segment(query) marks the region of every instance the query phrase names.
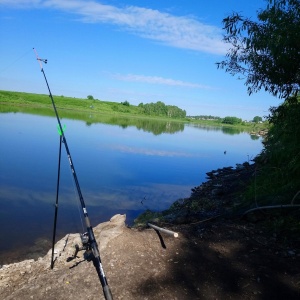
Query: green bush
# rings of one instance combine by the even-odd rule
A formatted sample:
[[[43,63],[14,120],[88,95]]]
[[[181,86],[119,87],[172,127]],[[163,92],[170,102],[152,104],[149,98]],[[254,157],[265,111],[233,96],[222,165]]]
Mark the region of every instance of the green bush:
[[[234,125],[242,123],[242,119],[236,117],[227,116],[221,121],[223,122],[221,123]]]

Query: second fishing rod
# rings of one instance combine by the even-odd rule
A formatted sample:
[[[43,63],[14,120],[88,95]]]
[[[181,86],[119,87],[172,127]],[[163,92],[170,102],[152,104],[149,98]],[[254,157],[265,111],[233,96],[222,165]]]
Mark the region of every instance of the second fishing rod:
[[[87,241],[85,241],[85,246],[91,249],[92,253],[88,260],[92,260],[96,270],[102,286],[104,295],[106,300],[113,300],[112,296],[103,268],[101,261],[100,255],[97,242],[95,238],[94,234],[88,215],[84,200],[76,173],[75,169],[69,149],[65,136],[55,104],[48,82],[46,75],[44,71],[42,63],[47,63],[47,60],[39,58],[38,54],[35,48],[33,48],[36,56],[37,61],[38,61],[45,80],[52,103],[53,108],[57,119],[59,128],[62,136],[62,141],[65,146],[66,151],[70,166],[74,180],[78,194],[86,226],[86,231]]]

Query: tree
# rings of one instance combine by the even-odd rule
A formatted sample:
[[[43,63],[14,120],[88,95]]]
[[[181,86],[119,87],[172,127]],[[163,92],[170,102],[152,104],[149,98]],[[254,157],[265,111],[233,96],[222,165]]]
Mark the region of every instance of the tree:
[[[92,95],[88,95],[87,98],[87,99],[92,100],[94,100],[94,97]]]
[[[261,186],[257,186],[257,190],[264,191],[263,197],[271,197],[272,201],[285,201],[286,204],[289,204],[295,195],[299,192],[300,182],[300,147],[299,143],[300,137],[300,96],[286,99],[280,106],[270,108],[270,114],[267,119],[271,125],[267,137],[264,141],[264,148],[259,156],[257,156],[256,161],[262,166],[260,171],[259,180],[261,182]]]
[[[149,115],[158,116],[162,116],[172,118],[185,118],[186,116],[186,111],[181,109],[176,106],[170,105],[165,105],[162,101],[158,101],[155,103],[145,103],[147,104],[140,103],[138,106],[142,109],[145,114]]]
[[[245,81],[249,95],[262,89],[280,98],[286,98],[299,92],[300,80],[300,4],[299,0],[267,0],[268,4],[266,8],[258,12],[258,21],[256,22],[244,17],[238,13],[234,13],[223,20],[224,28],[226,32],[224,39],[225,42],[231,44],[231,47],[226,55],[226,60],[217,63],[218,68],[224,69],[232,75],[240,74]]]
[[[299,200],[300,190],[300,149],[299,145],[300,133],[300,101],[299,97],[300,81],[300,0],[266,0],[268,3],[265,9],[258,10],[257,21],[253,21],[249,18],[245,18],[238,13],[234,13],[223,20],[225,32],[224,41],[231,45],[225,60],[217,63],[218,68],[224,69],[232,75],[239,75],[244,79],[249,95],[262,89],[285,100],[282,105],[270,109],[271,114],[267,119],[270,125],[269,131],[263,142],[264,148],[260,154],[255,158],[256,166],[254,189],[248,186],[248,192],[252,189],[251,198],[255,194],[253,205],[257,206],[278,204],[277,208],[289,203],[294,204],[295,199]]]
[[[252,121],[256,123],[261,122],[262,121],[262,117],[258,116],[255,116]]]
[[[130,104],[126,99],[125,101],[120,103],[125,106],[130,106]]]
[[[222,123],[227,124],[232,124],[232,125],[241,123],[242,121],[242,119],[236,117],[226,116],[222,121]]]

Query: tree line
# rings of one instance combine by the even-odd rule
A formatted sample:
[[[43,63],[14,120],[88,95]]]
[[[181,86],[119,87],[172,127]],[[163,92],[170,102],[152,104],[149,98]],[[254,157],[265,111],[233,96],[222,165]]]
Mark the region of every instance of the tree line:
[[[196,120],[221,120],[221,117],[209,115],[198,115],[194,116],[190,116],[188,117]]]
[[[227,116],[223,118],[215,116],[207,115],[201,115],[197,116],[189,116],[187,117],[196,120],[213,120],[224,124],[228,124],[235,125],[243,123],[243,120],[240,118],[232,116]],[[252,120],[251,122],[258,123],[258,122],[262,122],[263,118],[259,116],[255,116]]]
[[[156,103],[145,103],[147,104],[140,103],[138,106],[142,112],[143,113],[147,115],[156,116],[162,116],[170,118],[185,118],[186,116],[186,111],[179,108],[179,107],[172,105],[167,105],[161,101],[157,101]]]

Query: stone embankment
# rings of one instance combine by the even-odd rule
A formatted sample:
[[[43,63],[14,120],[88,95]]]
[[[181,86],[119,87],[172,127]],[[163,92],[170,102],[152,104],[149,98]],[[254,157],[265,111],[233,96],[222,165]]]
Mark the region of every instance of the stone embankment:
[[[189,198],[181,199],[177,200],[169,209],[156,216],[158,221],[166,222],[174,224],[186,224],[195,222],[202,220],[219,216],[223,216],[227,214],[238,213],[237,207],[241,201],[242,192],[249,182],[255,175],[255,164],[250,164],[246,162],[242,164],[237,164],[235,168],[231,167],[226,167],[208,172],[206,174],[207,181],[196,187],[192,188],[192,192]],[[151,216],[148,212],[149,217]]]
[[[53,270],[50,269],[52,250],[50,249],[46,255],[36,260],[32,259],[26,260],[16,263],[1,266],[0,271],[0,299],[56,299],[52,295],[64,295],[70,277],[73,277],[71,273],[70,267],[80,264],[83,260],[83,253],[79,252],[76,258],[71,262],[67,262],[67,258],[73,256],[76,244],[81,245],[80,234],[67,234],[64,238],[57,242],[55,246],[54,257],[55,261]],[[125,226],[126,215],[116,215],[108,222],[102,223],[94,228],[94,233],[97,240],[101,240],[100,251],[102,251],[107,247],[107,243],[122,233]],[[84,270],[80,270],[76,276],[81,276],[84,282],[89,276],[83,272]],[[82,293],[78,290],[78,298],[85,298],[84,295],[79,296]],[[70,299],[67,297],[59,297],[57,299]],[[89,272],[86,267],[84,272]],[[75,298],[76,293],[72,294]],[[63,289],[60,294],[60,289]]]
[[[263,137],[267,136],[268,132],[268,129],[261,129],[263,130],[255,131],[250,132],[250,135],[254,135]]]

